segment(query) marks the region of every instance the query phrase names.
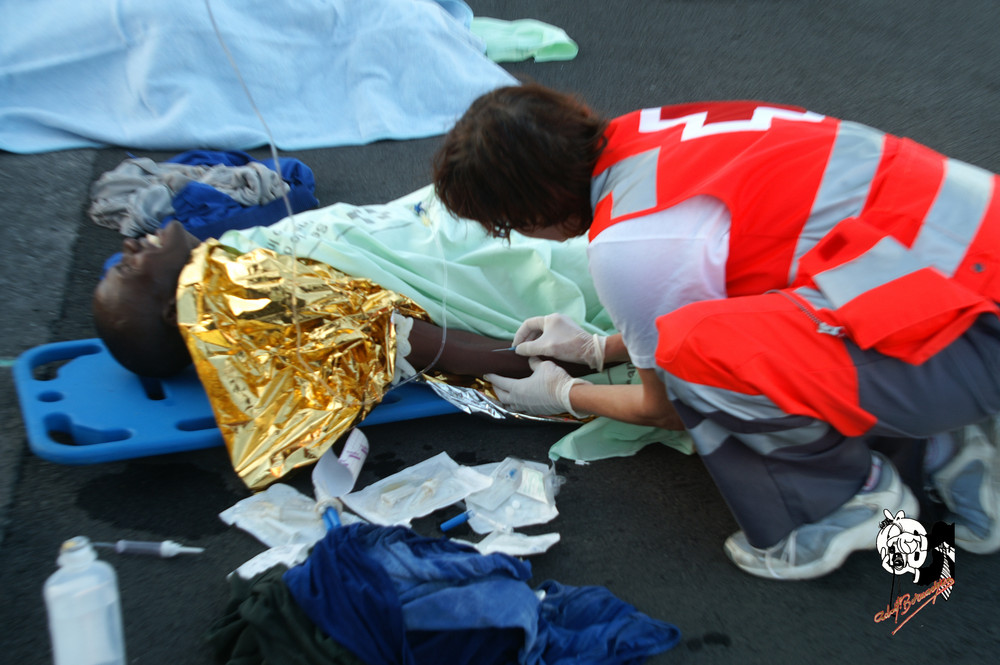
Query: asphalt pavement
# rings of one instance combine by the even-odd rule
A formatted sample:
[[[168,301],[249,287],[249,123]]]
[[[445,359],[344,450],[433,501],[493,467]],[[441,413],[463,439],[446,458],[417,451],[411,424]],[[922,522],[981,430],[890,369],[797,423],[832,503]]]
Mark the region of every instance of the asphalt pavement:
[[[174,155],[125,146],[30,155],[0,154],[0,291],[5,319],[0,344],[0,649],[4,663],[51,663],[42,590],[62,540],[81,533],[95,540],[173,540],[205,548],[204,555],[164,560],[104,554],[119,574],[129,662],[151,665],[212,663],[202,635],[220,615],[229,596],[225,575],[265,547],[250,536],[221,522],[217,514],[248,494],[220,448],[96,465],[70,466],[46,462],[29,451],[9,366],[19,353],[43,343],[94,337],[88,299],[104,261],[121,243],[118,235],[86,219],[89,184],[133,153],[159,161]],[[997,112],[1000,107],[1000,5],[992,0],[772,1],[677,0],[604,2],[596,0],[469,0],[476,15],[505,19],[534,18],[563,28],[580,46],[578,57],[567,62],[505,64],[510,71],[579,95],[604,112],[616,114],[647,106],[704,99],[752,98],[797,105],[901,134],[989,170],[1000,171]],[[556,470],[567,479],[558,497],[559,517],[550,525],[563,539],[550,551],[532,559],[534,582],[551,579],[570,585],[603,585],[642,611],[681,628],[682,642],[650,663],[763,663],[842,662],[991,663],[1000,645],[995,619],[1000,557],[959,553],[952,597],[910,611],[906,625],[873,621],[890,597],[892,581],[873,552],[854,554],[840,570],[820,580],[792,583],[756,579],[737,570],[722,553],[722,542],[737,527],[698,458],[653,445],[635,456],[582,465],[560,462]],[[509,454],[540,461],[567,426],[495,423],[471,416],[451,415],[364,428],[373,449],[358,485],[366,484],[444,450],[463,465],[499,461]],[[429,182],[431,157],[440,138],[284,153],[313,168],[320,202],[378,203],[406,194]],[[308,491],[310,478],[302,473],[290,482]],[[416,528],[433,536],[435,521],[423,521]]]

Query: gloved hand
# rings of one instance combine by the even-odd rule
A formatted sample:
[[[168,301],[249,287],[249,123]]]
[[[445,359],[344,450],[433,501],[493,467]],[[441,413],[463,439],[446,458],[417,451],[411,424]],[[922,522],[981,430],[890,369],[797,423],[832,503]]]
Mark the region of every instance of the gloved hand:
[[[586,332],[570,318],[561,314],[555,313],[542,317],[532,317],[523,322],[515,334],[513,341],[516,354],[524,356],[545,356],[565,361],[585,364],[598,371],[603,369],[605,351],[606,337]]]
[[[570,388],[574,385],[588,382],[572,377],[552,361],[545,361],[533,356],[529,361],[533,374],[523,379],[515,379],[487,373],[484,378],[491,382],[500,401],[516,411],[531,415],[549,415],[566,412],[579,418],[589,414],[576,411],[572,408],[569,397]]]

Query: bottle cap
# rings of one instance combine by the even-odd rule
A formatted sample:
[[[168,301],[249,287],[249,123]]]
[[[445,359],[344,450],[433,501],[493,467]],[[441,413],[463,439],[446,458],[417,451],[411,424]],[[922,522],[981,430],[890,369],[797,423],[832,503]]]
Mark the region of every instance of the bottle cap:
[[[63,566],[67,565],[76,566],[85,564],[96,559],[97,557],[89,539],[85,536],[77,536],[62,543],[57,561],[58,565]]]

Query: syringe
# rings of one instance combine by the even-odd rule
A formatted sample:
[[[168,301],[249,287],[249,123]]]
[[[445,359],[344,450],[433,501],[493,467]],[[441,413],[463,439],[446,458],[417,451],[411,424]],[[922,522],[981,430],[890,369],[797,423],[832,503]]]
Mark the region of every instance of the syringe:
[[[196,554],[204,552],[204,548],[184,546],[174,541],[168,540],[160,542],[150,541],[119,540],[113,543],[109,542],[93,542],[93,546],[113,549],[119,553],[158,556],[162,558],[169,558],[181,554]]]

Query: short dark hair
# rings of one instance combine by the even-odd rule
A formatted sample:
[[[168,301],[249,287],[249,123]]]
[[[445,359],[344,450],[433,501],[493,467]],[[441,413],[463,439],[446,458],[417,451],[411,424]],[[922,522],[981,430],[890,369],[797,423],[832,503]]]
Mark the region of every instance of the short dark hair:
[[[176,375],[191,364],[191,357],[179,329],[163,319],[161,313],[153,309],[130,309],[126,312],[117,311],[95,295],[93,302],[94,323],[99,336],[114,359],[125,368],[140,376],[162,378]]]
[[[445,138],[434,159],[434,190],[446,208],[457,216],[478,222],[494,237],[507,238],[511,230],[527,231],[574,222],[569,229],[576,236],[589,229],[593,214],[590,199],[590,186],[594,168],[605,143],[603,135],[609,121],[574,96],[534,83],[498,88],[476,99]]]

